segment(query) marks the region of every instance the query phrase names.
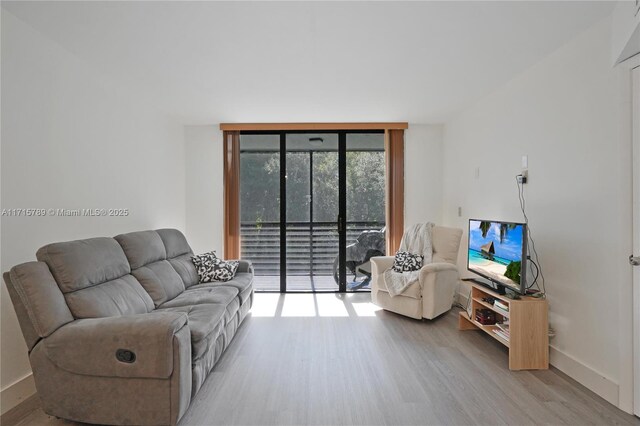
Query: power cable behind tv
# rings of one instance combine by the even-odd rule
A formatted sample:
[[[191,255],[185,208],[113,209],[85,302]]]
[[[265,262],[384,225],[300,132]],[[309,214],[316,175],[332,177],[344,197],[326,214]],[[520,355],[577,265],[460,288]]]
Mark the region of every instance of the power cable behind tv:
[[[527,226],[528,238],[531,242],[531,252],[534,258],[528,255],[528,258],[535,267],[536,271],[535,277],[532,283],[526,288],[528,289],[536,285],[537,289],[541,292],[543,297],[546,297],[545,280],[540,260],[537,252],[529,223],[528,217],[526,213],[526,202],[524,192],[524,186],[520,179],[521,175],[517,175],[515,179],[517,184],[519,200],[522,213]],[[541,287],[537,285],[538,277],[541,279]],[[529,250],[527,250],[528,254]]]

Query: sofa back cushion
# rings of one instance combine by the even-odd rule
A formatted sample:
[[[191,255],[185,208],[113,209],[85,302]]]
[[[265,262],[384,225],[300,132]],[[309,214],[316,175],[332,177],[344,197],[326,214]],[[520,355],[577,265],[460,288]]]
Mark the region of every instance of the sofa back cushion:
[[[164,244],[168,261],[180,276],[186,289],[199,282],[197,271],[191,259],[193,252],[187,241],[185,236],[178,229],[158,229],[157,232]]]
[[[153,309],[153,302],[137,280],[130,273],[129,263],[119,244],[113,238],[93,238],[89,239],[49,244],[39,249],[36,254],[37,259],[47,265],[66,301],[68,307],[74,318],[93,318],[146,313]]]
[[[27,346],[31,349],[39,338],[47,337],[61,326],[74,320],[63,295],[45,263],[39,262],[28,262],[13,267],[5,278],[10,296],[13,302]]]
[[[116,236],[115,239],[121,246],[131,267],[132,273],[148,293],[156,307],[174,298],[184,291],[185,287],[181,277],[167,260],[167,254],[165,246],[159,234],[155,231],[140,231]]]
[[[463,232],[460,228],[455,228],[439,226],[434,226],[432,230],[432,238],[433,256],[432,261],[435,263],[450,263],[455,265],[457,262],[459,248]]]

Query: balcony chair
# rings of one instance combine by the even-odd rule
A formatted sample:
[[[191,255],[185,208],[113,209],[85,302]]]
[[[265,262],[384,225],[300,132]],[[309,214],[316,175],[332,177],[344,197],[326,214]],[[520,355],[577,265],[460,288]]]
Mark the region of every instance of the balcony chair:
[[[371,291],[372,302],[386,310],[417,319],[427,318],[432,319],[450,310],[452,306],[455,292],[458,285],[459,275],[456,264],[462,233],[461,229],[437,226],[433,226],[432,233],[433,263],[426,264],[420,269],[419,280],[410,285],[402,294],[391,297],[385,284],[384,272],[393,266],[394,256],[371,257],[372,272]]]

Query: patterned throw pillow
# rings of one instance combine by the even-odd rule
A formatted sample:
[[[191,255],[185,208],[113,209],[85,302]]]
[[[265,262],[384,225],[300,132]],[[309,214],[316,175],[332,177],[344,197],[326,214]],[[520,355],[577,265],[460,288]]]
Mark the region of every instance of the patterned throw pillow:
[[[215,281],[228,281],[233,279],[238,268],[239,262],[237,261],[227,261],[217,258],[215,251],[193,256],[191,258],[193,263],[196,268],[200,283],[203,283]]]
[[[401,273],[402,272],[407,272],[420,270],[423,266],[424,256],[410,253],[405,251],[398,251],[395,256],[394,261],[393,267],[393,271]]]

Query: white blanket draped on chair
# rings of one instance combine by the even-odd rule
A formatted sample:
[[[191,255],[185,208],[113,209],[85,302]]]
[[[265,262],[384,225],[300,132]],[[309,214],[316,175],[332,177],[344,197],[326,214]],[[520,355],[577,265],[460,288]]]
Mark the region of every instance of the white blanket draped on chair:
[[[432,263],[432,255],[433,251],[431,235],[434,224],[430,222],[413,225],[407,229],[402,238],[399,251],[406,251],[415,254],[422,254],[424,257],[424,265]],[[393,297],[403,293],[410,285],[419,280],[420,271],[415,271],[399,273],[390,268],[384,272],[384,281],[390,296]]]

